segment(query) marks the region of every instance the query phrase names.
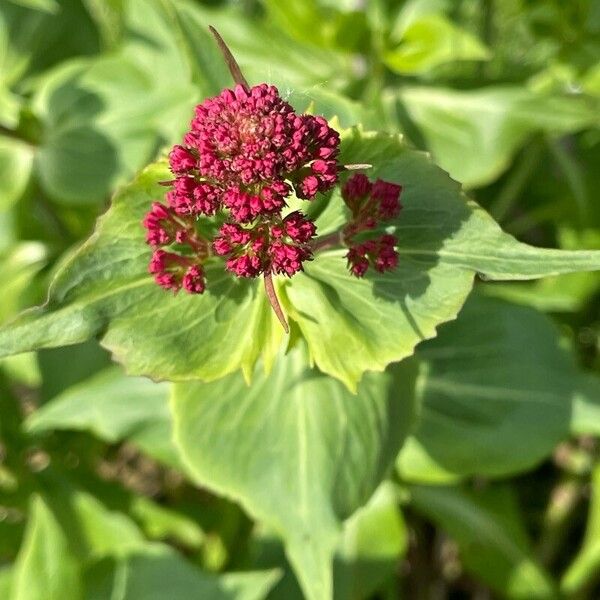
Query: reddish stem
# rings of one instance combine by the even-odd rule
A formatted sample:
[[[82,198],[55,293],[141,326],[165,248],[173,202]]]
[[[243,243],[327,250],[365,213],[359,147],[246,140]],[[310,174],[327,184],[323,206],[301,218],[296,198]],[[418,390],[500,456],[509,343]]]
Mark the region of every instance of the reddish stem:
[[[229,70],[235,83],[241,85],[248,90],[249,86],[238,64],[230,50],[221,36],[215,28],[209,25],[209,29],[214,37],[220,49]]]
[[[316,239],[312,243],[312,249],[314,252],[323,250],[343,245],[343,232],[340,230],[326,236],[320,237]]]
[[[286,334],[289,333],[289,327],[279,302],[273,283],[272,274],[270,273],[265,273],[264,276],[265,291],[270,303]]]

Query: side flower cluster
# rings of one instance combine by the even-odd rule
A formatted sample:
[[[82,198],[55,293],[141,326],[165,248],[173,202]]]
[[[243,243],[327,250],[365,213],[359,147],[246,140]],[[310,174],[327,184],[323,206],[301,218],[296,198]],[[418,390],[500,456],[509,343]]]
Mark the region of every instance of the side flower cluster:
[[[198,105],[182,145],[176,145],[169,155],[171,170],[175,176],[166,195],[166,204],[155,202],[144,220],[148,243],[156,249],[149,267],[157,283],[165,288],[201,294],[205,288],[202,264],[209,255],[215,254],[226,258],[226,268],[239,277],[252,277],[270,273],[291,276],[302,269],[302,262],[312,259],[311,240],[316,234],[315,224],[298,210],[283,217],[282,213],[293,190],[299,198],[310,200],[318,193],[331,189],[338,181],[339,136],[322,117],[296,114],[291,106],[281,98],[275,87],[262,84],[248,89],[240,85]],[[213,216],[218,213],[224,215],[225,220],[214,240],[205,240],[197,231],[196,222],[200,216]]]
[[[357,277],[363,277],[371,265],[379,273],[395,269],[398,263],[398,254],[395,248],[398,240],[395,235],[385,234],[362,242],[354,240],[357,235],[375,229],[380,223],[391,220],[397,217],[401,210],[402,206],[399,199],[402,190],[401,186],[378,179],[373,184],[365,174],[354,174],[342,188],[342,198],[351,211],[352,218],[343,231],[343,239],[349,250],[346,256],[350,272]]]

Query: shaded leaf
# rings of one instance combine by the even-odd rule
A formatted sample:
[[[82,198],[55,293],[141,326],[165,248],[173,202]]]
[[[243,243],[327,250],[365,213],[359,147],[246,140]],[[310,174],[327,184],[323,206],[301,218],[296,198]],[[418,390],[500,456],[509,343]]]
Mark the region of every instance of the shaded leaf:
[[[171,443],[171,422],[168,403],[169,385],[152,383],[149,379],[126,377],[117,367],[104,371],[69,388],[29,416],[26,422],[26,429],[32,433],[39,433],[56,429],[85,430],[110,443],[126,440],[133,442],[149,455],[169,465],[181,467],[176,450]]]
[[[356,600],[369,597],[378,591],[396,573],[398,561],[406,549],[408,538],[406,527],[398,506],[398,495],[393,485],[389,482],[384,482],[375,492],[367,504],[356,512],[344,522],[334,561],[334,600]],[[284,553],[280,542],[269,532],[260,531],[253,539],[254,550],[257,554],[256,562],[261,568],[277,566],[282,568],[286,566]],[[269,600],[303,600],[304,597],[292,572],[286,569],[283,577],[269,596]]]
[[[458,488],[442,487],[410,486],[411,505],[445,531],[458,544],[461,558],[466,568],[504,597],[524,600],[553,598],[557,596],[555,585],[545,571],[535,561],[525,529],[522,523],[515,497],[509,488],[497,486],[478,492]]]
[[[253,572],[215,576],[203,573],[180,557],[167,546],[148,544],[142,551],[138,551],[116,561],[103,560],[87,570],[85,578],[88,590],[86,596],[86,600],[153,600],[231,600],[263,600],[279,577],[277,572]]]
[[[600,572],[600,466],[596,465],[592,474],[592,496],[583,544],[579,552],[564,574],[561,583],[561,591],[567,597],[575,597],[583,591],[590,588],[598,579]]]
[[[468,301],[457,321],[446,325],[439,331],[439,337],[420,346],[417,353],[422,365],[420,381],[421,401],[420,417],[416,429],[399,456],[398,465],[401,474],[408,479],[431,482],[472,475],[500,476],[529,469],[551,454],[556,444],[569,435],[572,403],[584,381],[569,352],[562,348],[557,330],[548,318],[534,310],[475,295]]]

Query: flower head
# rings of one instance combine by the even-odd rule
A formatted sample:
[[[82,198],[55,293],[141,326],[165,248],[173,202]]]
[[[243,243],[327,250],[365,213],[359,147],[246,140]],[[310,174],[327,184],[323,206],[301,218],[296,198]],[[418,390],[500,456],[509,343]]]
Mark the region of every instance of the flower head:
[[[216,254],[227,257],[226,268],[240,277],[254,277],[261,273],[271,273],[291,276],[301,270],[303,261],[312,259],[312,252],[309,243],[316,233],[316,228],[312,222],[302,215],[298,210],[270,226],[262,223],[249,227],[234,223],[224,223],[213,243],[213,249]]]
[[[395,249],[398,239],[393,235],[385,234],[373,239],[358,243],[354,239],[357,234],[375,229],[379,223],[390,220],[398,216],[402,207],[399,200],[402,189],[399,185],[379,179],[373,183],[363,174],[354,174],[342,188],[342,198],[350,209],[352,217],[344,229],[343,236],[349,250],[346,256],[351,273],[358,277],[363,277],[371,265],[380,273],[396,268],[398,261],[398,255]]]
[[[281,274],[291,276],[302,269],[303,262],[312,258],[310,243],[316,232],[315,224],[298,210],[282,217],[287,200],[294,190],[299,198],[312,199],[318,193],[331,189],[338,180],[339,135],[319,116],[297,114],[272,85],[261,84],[248,89],[240,84],[196,106],[194,118],[182,144],[175,145],[169,155],[170,168],[175,177],[166,196],[166,205],[156,202],[144,219],[149,244],[161,251],[153,255],[150,267],[157,282],[165,288],[201,294],[205,289],[203,263],[211,252],[224,258],[226,268],[239,277],[255,277],[261,274]],[[200,235],[196,222],[200,216],[210,217],[223,212],[226,220],[213,240],[206,239]]]

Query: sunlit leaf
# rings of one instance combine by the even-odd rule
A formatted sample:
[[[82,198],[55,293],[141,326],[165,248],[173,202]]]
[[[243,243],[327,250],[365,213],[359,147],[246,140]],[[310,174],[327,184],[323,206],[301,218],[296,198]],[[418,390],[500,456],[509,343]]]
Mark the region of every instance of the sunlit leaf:
[[[332,560],[341,530],[341,522],[366,502],[387,472],[409,428],[412,417],[412,364],[405,363],[383,375],[366,376],[354,397],[337,381],[308,368],[301,347],[276,361],[272,374],[266,377],[259,369],[249,390],[239,374],[207,384],[189,382],[176,385],[173,400],[175,438],[188,469],[201,485],[237,501],[251,514],[279,534],[284,540],[288,556],[308,600],[328,599],[332,592]]]
[[[439,65],[450,62],[466,60],[488,60],[491,56],[489,51],[474,35],[458,26],[441,14],[428,14],[413,20],[403,32],[399,45],[385,52],[383,58],[386,65],[396,73],[405,74],[417,74],[427,72]]]
[[[533,133],[540,132],[559,134],[580,130],[599,123],[598,101],[575,96],[537,94],[519,86],[499,86],[467,91],[461,91],[432,87],[407,87],[386,97],[393,114],[395,103],[399,101],[414,123],[418,125],[435,159],[454,178],[468,187],[477,187],[492,182],[507,168],[516,151]]]
[[[309,354],[320,370],[341,380],[353,390],[366,370],[382,371],[387,365],[412,354],[417,343],[434,336],[437,326],[456,317],[471,288],[475,272],[489,279],[531,279],[547,275],[600,268],[600,251],[564,251],[540,249],[522,244],[504,233],[486,213],[462,195],[459,187],[423,155],[408,149],[396,137],[352,131],[344,136],[342,160],[349,163],[360,161],[373,164],[372,175],[402,184],[404,209],[392,228],[398,234],[399,268],[390,273],[369,275],[362,280],[348,275],[343,250],[324,251],[292,280],[277,281],[285,310],[308,343]],[[269,367],[284,335],[269,306],[260,282],[237,279],[225,272],[221,261],[214,259],[207,263],[208,291],[200,296],[168,294],[156,285],[146,271],[150,255],[140,223],[151,202],[165,194],[160,182],[170,177],[164,162],[151,166],[114,198],[111,209],[99,222],[97,230],[81,248],[64,261],[51,286],[47,304],[24,315],[0,331],[0,356],[51,346],[74,344],[101,333],[101,342],[130,373],[174,380],[196,378],[211,380],[241,369],[249,376],[261,354]],[[330,202],[339,202],[339,195],[333,194]]]

